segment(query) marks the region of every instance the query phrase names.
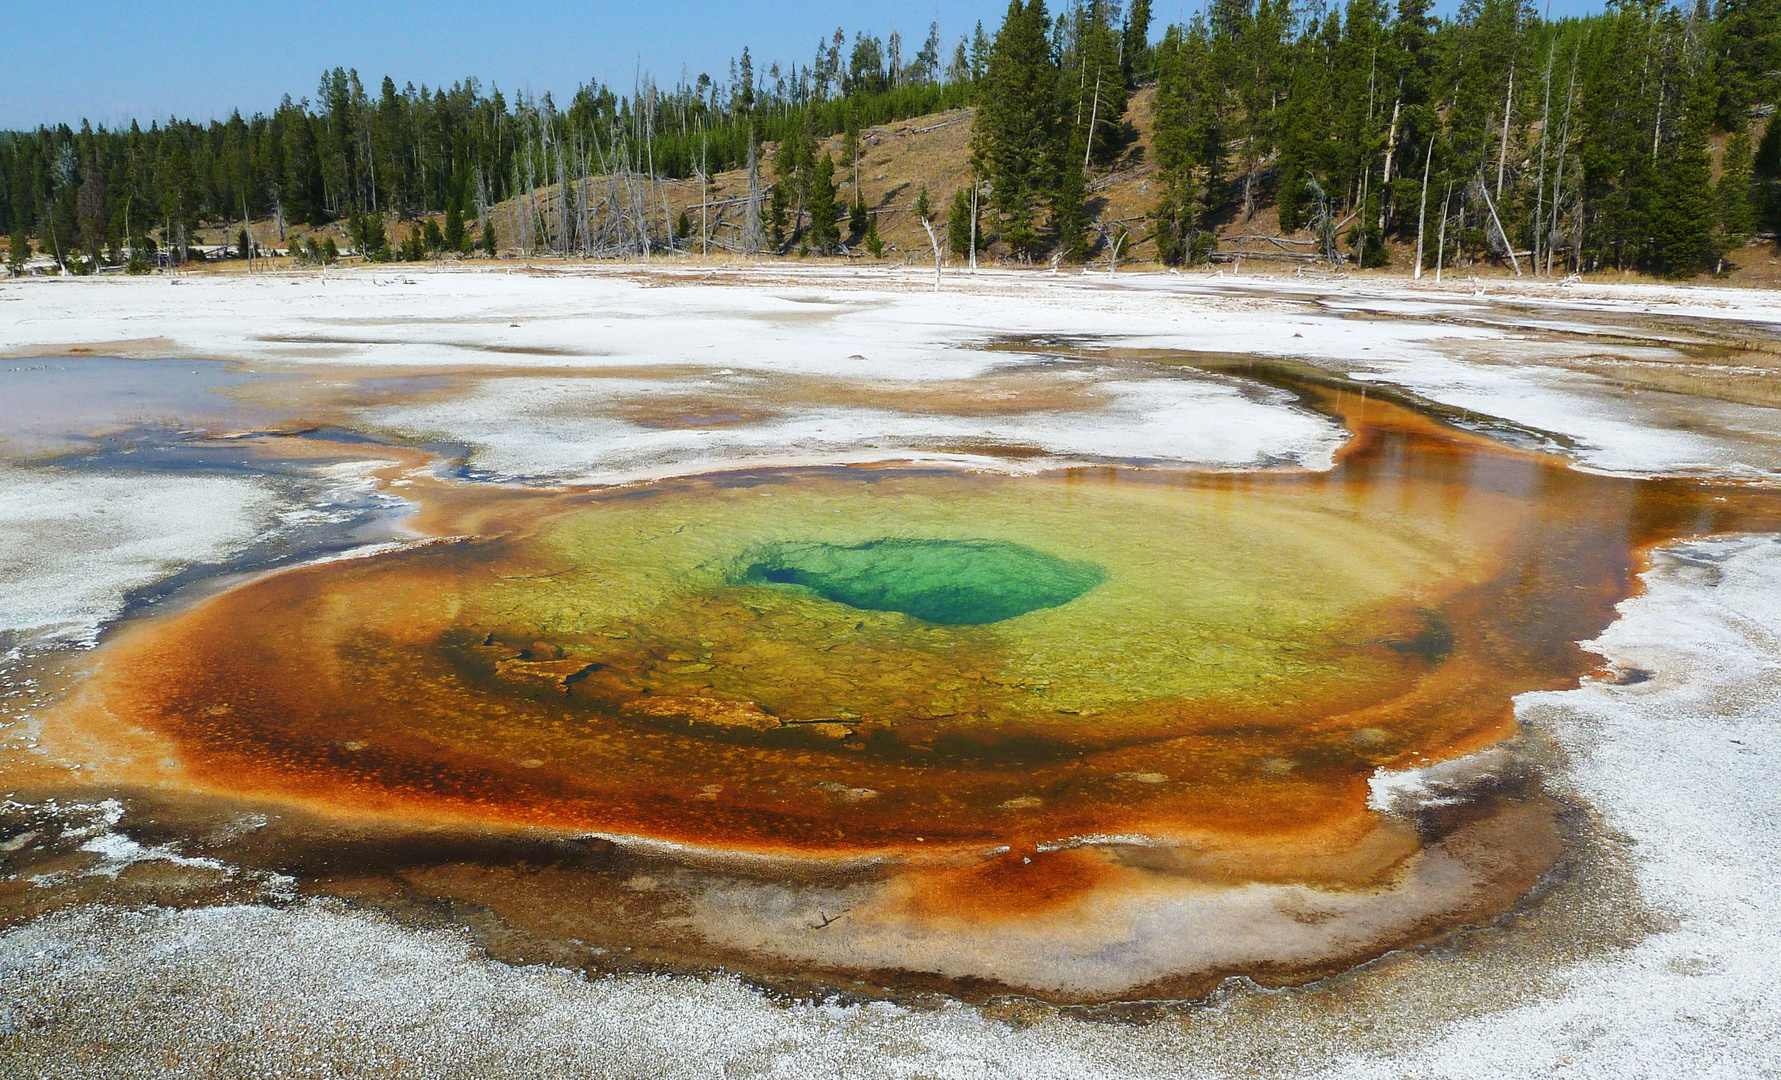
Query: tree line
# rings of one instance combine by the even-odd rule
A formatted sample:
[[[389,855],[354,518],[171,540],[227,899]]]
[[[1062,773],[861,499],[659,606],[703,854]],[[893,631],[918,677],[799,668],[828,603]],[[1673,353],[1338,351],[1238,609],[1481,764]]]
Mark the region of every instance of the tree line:
[[[564,106],[548,94],[510,98],[470,77],[448,87],[402,86],[387,76],[373,93],[353,70],[336,68],[323,75],[313,98],[285,99],[271,112],[202,123],[180,120],[115,128],[61,125],[0,134],[0,235],[35,237],[38,248],[64,262],[82,256],[89,266],[159,251],[183,258],[200,223],[231,230],[248,220],[273,219],[279,227],[349,221],[355,230],[381,231],[383,218],[445,213],[487,225],[488,207],[571,176],[629,170],[667,179],[706,175],[744,165],[761,144],[821,139],[848,129],[961,106],[981,71],[989,45],[982,28],[945,51],[936,23],[920,45],[865,32],[822,39],[810,64],[756,66],[746,48],[723,79],[704,74],[666,90],[645,77],[626,95],[598,82],[582,86]]]
[[[1119,120],[1129,86],[1152,80],[1156,203],[1147,225],[1163,262],[1202,262],[1218,247],[1218,229],[1273,209],[1281,235],[1308,232],[1298,256],[1382,265],[1392,257],[1387,240],[1416,245],[1419,266],[1499,259],[1519,274],[1616,268],[1682,275],[1717,268],[1725,254],[1781,219],[1781,125],[1766,124],[1781,92],[1781,0],[1722,0],[1679,6],[1652,0],[1613,0],[1599,16],[1549,20],[1528,0],[1465,0],[1451,19],[1432,16],[1428,0],[1349,0],[1340,10],[1313,0],[1212,0],[1205,12],[1147,42],[1148,3],[1078,0],[1052,19],[1043,0],[1012,0],[979,85],[975,156],[992,209],[991,231],[1015,256],[1078,256],[1088,244],[1117,245],[1117,228],[1089,235],[1082,191],[1096,163],[1111,165],[1127,152],[1133,132]]]
[[[0,230],[55,254],[115,263],[145,250],[182,253],[199,224],[345,222],[359,250],[411,256],[494,241],[489,207],[517,200],[513,245],[601,255],[675,246],[690,231],[685,212],[676,221],[655,183],[747,167],[750,188],[732,245],[738,251],[831,251],[845,245],[881,246],[858,180],[861,131],[892,120],[974,105],[970,182],[941,211],[956,256],[991,248],[1014,260],[1114,257],[1142,233],[1166,264],[1204,262],[1233,231],[1268,233],[1285,258],[1436,267],[1490,260],[1527,274],[1619,269],[1683,275],[1717,268],[1728,253],[1781,221],[1781,126],[1766,123],[1781,92],[1781,0],[1613,0],[1601,15],[1548,20],[1530,0],[1465,0],[1451,18],[1432,15],[1429,0],[1211,0],[1199,15],[1153,34],[1150,0],[1069,0],[1054,15],[1043,0],[1011,0],[1001,26],[942,45],[937,24],[919,45],[864,32],[823,38],[808,64],[757,66],[745,48],[723,79],[704,75],[666,90],[643,78],[626,94],[589,83],[561,107],[551,96],[508,98],[470,78],[441,89],[383,82],[374,94],[348,69],[324,73],[314,97],[228,120],[0,133]],[[1142,218],[1114,220],[1097,187],[1122,171],[1144,177],[1152,201]],[[447,224],[390,237],[384,219],[443,213]],[[1151,86],[1149,147],[1140,145],[1129,103]],[[841,159],[818,148],[842,134]],[[924,187],[917,215],[934,214]]]

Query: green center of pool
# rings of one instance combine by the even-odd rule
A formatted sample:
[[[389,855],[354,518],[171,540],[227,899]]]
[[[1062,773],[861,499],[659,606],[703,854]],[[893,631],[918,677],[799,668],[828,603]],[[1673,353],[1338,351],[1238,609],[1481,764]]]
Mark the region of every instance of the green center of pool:
[[[1106,571],[1091,562],[1066,560],[1013,542],[981,540],[886,539],[851,545],[824,543],[778,543],[756,551],[739,576],[747,584],[805,588],[828,600],[863,610],[898,612],[936,625],[980,625],[998,622],[1038,610],[1067,604],[1105,581]]]

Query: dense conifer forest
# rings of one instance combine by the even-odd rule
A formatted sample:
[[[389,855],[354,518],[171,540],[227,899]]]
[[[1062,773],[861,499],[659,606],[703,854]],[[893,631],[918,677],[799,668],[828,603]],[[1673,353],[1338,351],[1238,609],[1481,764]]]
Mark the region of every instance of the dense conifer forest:
[[[1284,252],[1367,266],[1487,258],[1524,274],[1627,268],[1682,277],[1706,270],[1781,218],[1781,126],[1766,123],[1781,92],[1781,0],[1720,0],[1684,8],[1649,0],[1616,0],[1599,16],[1549,20],[1527,0],[1466,0],[1451,19],[1432,16],[1428,0],[1351,0],[1340,9],[1316,0],[1215,0],[1183,25],[1154,27],[1149,0],[1073,0],[1054,13],[1043,0],[1012,0],[1002,25],[944,42],[936,24],[919,43],[837,30],[806,64],[758,64],[745,48],[726,74],[664,88],[642,78],[627,92],[590,82],[568,99],[509,97],[471,77],[447,87],[364,83],[356,71],[326,71],[311,98],[286,98],[268,113],[110,129],[84,123],[0,134],[0,226],[16,268],[33,248],[75,271],[188,257],[199,226],[231,232],[249,219],[287,226],[339,223],[361,254],[390,259],[498,247],[489,208],[524,199],[519,229],[499,247],[602,255],[682,247],[691,223],[661,198],[659,182],[749,170],[745,250],[824,253],[879,243],[858,189],[859,133],[873,125],[972,105],[971,188],[921,193],[920,216],[944,230],[955,255],[989,247],[1005,259],[1062,261],[1120,252],[1127,226],[1096,215],[1095,180],[1150,153],[1152,206],[1145,227],[1161,262],[1190,265],[1214,256],[1221,226],[1265,218]],[[1138,146],[1127,105],[1139,90],[1153,87],[1151,147]],[[843,134],[840,160],[822,144]],[[399,240],[392,226],[421,220]]]

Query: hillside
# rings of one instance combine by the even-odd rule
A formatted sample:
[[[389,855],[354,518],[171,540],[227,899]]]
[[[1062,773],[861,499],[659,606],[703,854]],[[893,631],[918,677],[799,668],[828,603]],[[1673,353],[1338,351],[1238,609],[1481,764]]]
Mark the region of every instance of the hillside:
[[[963,108],[866,129],[861,134],[860,185],[885,245],[885,258],[894,261],[930,261],[933,248],[913,209],[920,190],[927,189],[932,207],[932,224],[943,247],[947,242],[946,217],[955,191],[969,188],[972,109]],[[1131,238],[1121,250],[1120,262],[1153,262],[1156,255],[1149,218],[1154,201],[1148,186],[1155,169],[1151,119],[1153,88],[1135,92],[1125,118],[1132,142],[1114,167],[1090,176],[1088,207],[1096,225],[1110,230],[1123,223]],[[693,231],[685,243],[694,253],[700,250],[701,227],[709,229],[709,254],[719,256],[736,251],[748,189],[747,170],[739,169],[713,174],[702,199],[697,180],[664,183],[661,188],[674,216],[687,212]],[[519,210],[512,199],[491,209],[503,249],[516,246]],[[853,197],[852,177],[837,164],[838,200],[845,206]],[[818,151],[843,161],[843,136],[836,135],[818,143]],[[770,164],[775,144],[768,143],[762,149],[763,185],[771,181]],[[555,186],[540,191],[540,200],[554,207]],[[979,259],[996,263],[1002,253],[994,246]],[[1097,237],[1094,259],[1105,260],[1104,241]],[[797,244],[791,244],[786,254],[797,255]]]
[[[859,183],[884,243],[885,262],[930,262],[933,250],[912,208],[919,192],[928,189],[936,236],[945,248],[947,211],[954,192],[969,185],[972,108],[961,108],[863,129]],[[1153,229],[1155,158],[1152,115],[1154,87],[1134,92],[1125,119],[1130,142],[1112,167],[1091,172],[1088,203],[1095,242],[1087,265],[1101,269],[1108,266],[1106,235],[1123,224],[1130,235],[1118,258],[1121,266],[1158,268]],[[674,255],[730,259],[740,253],[740,226],[749,190],[745,168],[713,173],[703,192],[697,179],[660,182],[657,189],[671,220],[684,212],[692,228]],[[1264,202],[1249,219],[1237,214],[1218,224],[1219,246],[1207,271],[1331,272],[1329,266],[1296,254],[1313,249],[1309,231],[1280,235],[1274,206]],[[1721,282],[1763,287],[1781,286],[1781,262],[1771,241],[1757,240],[1729,256]],[[291,227],[281,243],[270,219],[252,223],[256,243],[274,251],[311,236],[333,235],[344,251],[348,237],[344,221],[319,228]],[[503,257],[519,257],[521,200],[506,200],[489,208]],[[1361,271],[1346,263],[1340,273],[1405,274],[1414,260],[1414,242],[1390,239],[1391,261],[1380,270]],[[1466,278],[1514,276],[1509,265],[1484,260],[1445,272]],[[216,250],[232,245],[236,232],[216,227],[199,230],[197,241]],[[428,219],[442,224],[442,215],[434,214],[391,224],[392,243]],[[533,205],[553,214],[559,192],[554,184],[535,191]],[[852,177],[837,165],[838,201],[844,206],[852,200]],[[817,150],[842,160],[842,135],[819,141]],[[761,150],[763,190],[771,181],[772,142]],[[1009,264],[1000,248],[994,244],[978,258],[986,265]],[[208,272],[230,272],[243,267],[239,260],[228,259],[207,264]],[[596,203],[607,179],[596,176],[586,181]],[[1644,276],[1610,271],[1588,277],[1618,280]],[[809,258],[794,241],[782,257]],[[869,258],[856,244],[849,257]],[[561,259],[540,251],[533,260]],[[1432,258],[1435,236],[1426,239]],[[1715,139],[1715,157],[1724,141]]]

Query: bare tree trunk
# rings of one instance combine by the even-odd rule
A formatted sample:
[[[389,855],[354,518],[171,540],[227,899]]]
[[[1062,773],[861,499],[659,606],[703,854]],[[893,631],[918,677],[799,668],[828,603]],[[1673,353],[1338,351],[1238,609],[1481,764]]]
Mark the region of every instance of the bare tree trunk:
[[[1087,137],[1085,141],[1085,153],[1083,167],[1085,174],[1089,166],[1092,151],[1095,129],[1098,117],[1098,95],[1101,82],[1101,74],[1097,72]]]
[[[1511,260],[1514,271],[1518,278],[1522,275],[1513,245],[1507,236],[1488,191],[1479,183],[1480,194],[1484,196],[1484,200],[1493,222],[1496,226],[1500,238],[1504,245],[1506,253]]]
[[[971,203],[972,213],[970,236],[970,269],[974,273],[977,267],[978,196],[980,183],[974,174]]]
[[[1416,246],[1416,258],[1413,273],[1413,280],[1420,280],[1422,273],[1422,263],[1424,247],[1424,234],[1428,181],[1434,143],[1431,136],[1427,154],[1425,158],[1425,168],[1422,181],[1419,205],[1418,228]]]
[[[1583,269],[1581,258],[1581,243],[1584,216],[1581,195],[1575,202],[1572,221],[1572,240],[1573,266],[1574,272],[1580,273]]]
[[[1390,184],[1398,122],[1401,108],[1401,97],[1395,101],[1389,128],[1382,177],[1382,188],[1388,188]],[[1383,197],[1378,222],[1378,226],[1382,231],[1385,227],[1386,209],[1389,201],[1388,197]]]
[[[1576,71],[1579,45],[1574,45],[1573,59],[1567,92],[1565,120],[1561,134],[1559,157],[1554,180],[1551,217],[1551,229],[1548,236],[1547,251],[1547,275],[1552,276],[1552,261],[1550,237],[1558,232],[1559,208],[1566,154],[1568,150],[1568,139],[1575,88]]]
[[[1550,113],[1550,96],[1552,68],[1555,58],[1556,38],[1549,47],[1549,56],[1544,78],[1539,167],[1531,258],[1535,274],[1539,275],[1541,267],[1542,226],[1544,219],[1546,152]]]
[[[656,95],[653,81],[648,86],[649,110],[645,118],[645,159],[648,167],[643,180],[639,186],[639,219],[646,232],[649,228],[648,219],[653,213],[655,205],[661,201],[657,196],[659,181],[654,165],[654,120]],[[664,229],[670,239],[668,247],[671,251],[672,227]],[[652,246],[658,246],[651,237]]]
[[[1512,62],[1509,73],[1499,148],[1499,159],[1496,180],[1496,194],[1500,198],[1504,182],[1506,162],[1506,145],[1512,110],[1512,104],[1515,70]]]
[[[1450,179],[1444,197],[1442,215],[1439,230],[1437,261],[1435,283],[1440,285],[1444,263],[1444,247],[1451,195],[1452,183]]]
[[[477,217],[479,229],[485,227],[488,219],[488,194],[485,176],[482,167],[478,164],[476,172],[477,183],[476,196]],[[492,256],[493,252],[488,253]]]
[[[742,225],[742,247],[745,254],[758,256],[762,250],[761,207],[761,188],[758,158],[752,123],[749,130],[748,165],[748,189]],[[856,180],[854,196],[857,201],[860,197],[857,181],[857,167],[856,163]]]
[[[1658,100],[1654,128],[1654,134],[1651,155],[1653,162],[1657,160],[1661,135],[1662,118],[1665,101],[1665,87],[1660,80]]]
[[[557,148],[557,177],[559,193],[558,216],[558,228],[563,257],[568,259],[572,252],[572,240],[569,227],[569,194],[564,149],[559,140]]]
[[[941,265],[942,253],[935,234],[926,218],[921,218],[921,223],[929,238],[934,254],[935,281],[934,290],[939,293],[941,286]]]

